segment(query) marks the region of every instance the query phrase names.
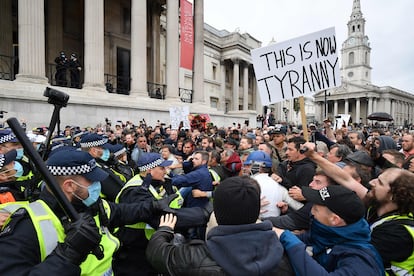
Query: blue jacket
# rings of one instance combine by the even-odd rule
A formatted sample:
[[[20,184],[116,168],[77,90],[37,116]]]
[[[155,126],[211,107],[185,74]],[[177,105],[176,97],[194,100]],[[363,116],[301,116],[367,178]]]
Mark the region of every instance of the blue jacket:
[[[183,175],[177,175],[172,178],[172,184],[178,187],[178,188],[183,187],[191,187],[194,189],[198,189],[202,191],[213,191],[212,179],[211,175],[208,169],[207,165],[202,165],[195,168],[191,171]],[[204,207],[209,201],[208,197],[198,198],[193,198],[191,194],[186,198],[186,207]]]
[[[318,222],[314,218],[310,231],[298,237],[293,234],[289,231],[285,231],[279,238],[287,253],[292,266],[297,275],[379,275],[385,275],[381,259],[378,253],[370,243],[370,230],[366,221],[363,218],[356,223],[341,227],[331,227],[325,226]],[[313,258],[308,254],[306,250],[306,246],[313,246]]]

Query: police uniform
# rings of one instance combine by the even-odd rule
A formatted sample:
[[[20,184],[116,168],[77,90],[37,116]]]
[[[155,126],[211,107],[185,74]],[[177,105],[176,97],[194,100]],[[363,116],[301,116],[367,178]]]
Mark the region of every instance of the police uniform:
[[[112,230],[126,224],[132,224],[147,218],[146,214],[154,212],[154,206],[139,204],[116,204],[102,200],[98,197],[97,201],[89,207],[75,197],[71,202],[76,211],[90,214],[94,219],[98,227],[101,238],[100,245],[103,250],[104,256],[100,261],[90,253],[80,266],[69,261],[56,253],[56,249],[65,239],[65,232],[64,227],[67,223],[66,216],[55,197],[45,188],[41,194],[39,200],[31,203],[19,203],[21,208],[14,212],[9,220],[0,233],[0,248],[6,252],[0,259],[0,275],[25,275],[32,273],[39,275],[112,275],[112,256],[119,246],[119,240],[111,234]],[[95,160],[88,153],[69,148],[57,150],[56,154],[52,152],[47,164],[49,169],[53,175],[80,175],[92,182],[100,181],[106,178],[107,174],[97,167]]]
[[[122,245],[114,259],[114,271],[116,275],[138,275],[137,271],[139,271],[139,275],[151,275],[156,274],[147,261],[145,256],[145,252],[148,242],[154,230],[158,228],[160,218],[163,212],[152,212],[146,220],[143,220],[138,224],[121,227],[117,235],[121,241]],[[125,203],[130,203],[139,202],[146,206],[152,205],[154,200],[159,200],[175,193],[179,194],[173,187],[168,179],[164,182],[157,180],[153,180],[148,175],[143,179],[140,175],[136,175],[124,186],[117,197],[116,202]],[[209,211],[199,207],[178,209],[182,204],[182,198],[179,196],[170,203],[170,207],[176,209],[177,221],[177,229],[184,229],[193,226],[202,226],[206,224],[209,216]],[[160,166],[165,167],[171,165],[172,161],[162,159],[160,154],[156,153],[145,153],[140,158],[137,164],[141,172]]]
[[[102,186],[102,197],[112,202],[116,199],[115,198],[125,183],[120,175],[115,172],[109,167],[107,163],[108,159],[103,161],[102,157],[100,158],[95,158],[98,166],[106,172],[109,176],[105,180],[101,182]],[[82,149],[89,149],[93,147],[100,147],[106,150],[110,151],[111,146],[108,142],[107,138],[101,135],[94,133],[89,133],[81,138],[80,145]]]
[[[376,248],[380,254],[383,260],[385,269],[387,275],[414,275],[414,217],[412,213],[406,215],[402,215],[396,212],[390,212],[379,217],[376,216],[376,207],[370,207],[367,214],[367,218],[371,229],[371,242]]]

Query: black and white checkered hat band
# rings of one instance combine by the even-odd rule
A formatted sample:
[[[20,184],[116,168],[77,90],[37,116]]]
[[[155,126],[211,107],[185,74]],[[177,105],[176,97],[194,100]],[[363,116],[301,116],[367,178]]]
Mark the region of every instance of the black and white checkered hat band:
[[[48,170],[50,171],[52,175],[59,176],[80,175],[82,175],[90,172],[96,167],[96,163],[94,162],[89,162],[88,164],[84,164],[82,165],[69,167],[55,166],[47,166]]]
[[[7,134],[9,135],[5,135],[1,137],[0,138],[0,144],[2,144],[10,141],[16,138],[14,134]]]
[[[80,146],[83,148],[100,147],[107,143],[108,139],[106,138],[102,138],[104,139],[88,142],[84,142],[82,143],[81,141]]]
[[[139,170],[142,172],[147,170],[150,169],[154,168],[160,165],[164,160],[160,158],[154,161],[143,166],[139,167]]]
[[[0,155],[0,169],[3,168],[5,161],[5,157],[2,153],[2,155]]]
[[[114,152],[114,154],[116,157],[126,152],[126,150],[127,149],[123,148],[118,151]]]

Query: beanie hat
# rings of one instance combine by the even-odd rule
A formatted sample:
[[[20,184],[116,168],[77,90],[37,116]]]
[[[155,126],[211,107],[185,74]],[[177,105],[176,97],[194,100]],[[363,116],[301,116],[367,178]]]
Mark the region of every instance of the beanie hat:
[[[233,173],[239,173],[242,167],[242,163],[239,155],[235,152],[226,160],[225,166],[229,171]]]
[[[234,176],[226,179],[217,186],[214,196],[213,206],[218,225],[238,225],[255,223],[259,216],[260,208],[260,187],[255,180],[247,176]]]

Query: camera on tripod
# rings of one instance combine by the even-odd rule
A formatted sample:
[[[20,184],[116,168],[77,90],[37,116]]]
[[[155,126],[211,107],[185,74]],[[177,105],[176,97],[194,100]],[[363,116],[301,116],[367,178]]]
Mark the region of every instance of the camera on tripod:
[[[48,103],[61,106],[65,108],[67,104],[69,99],[69,95],[63,92],[47,87],[44,92],[43,96],[47,97],[48,99]]]

